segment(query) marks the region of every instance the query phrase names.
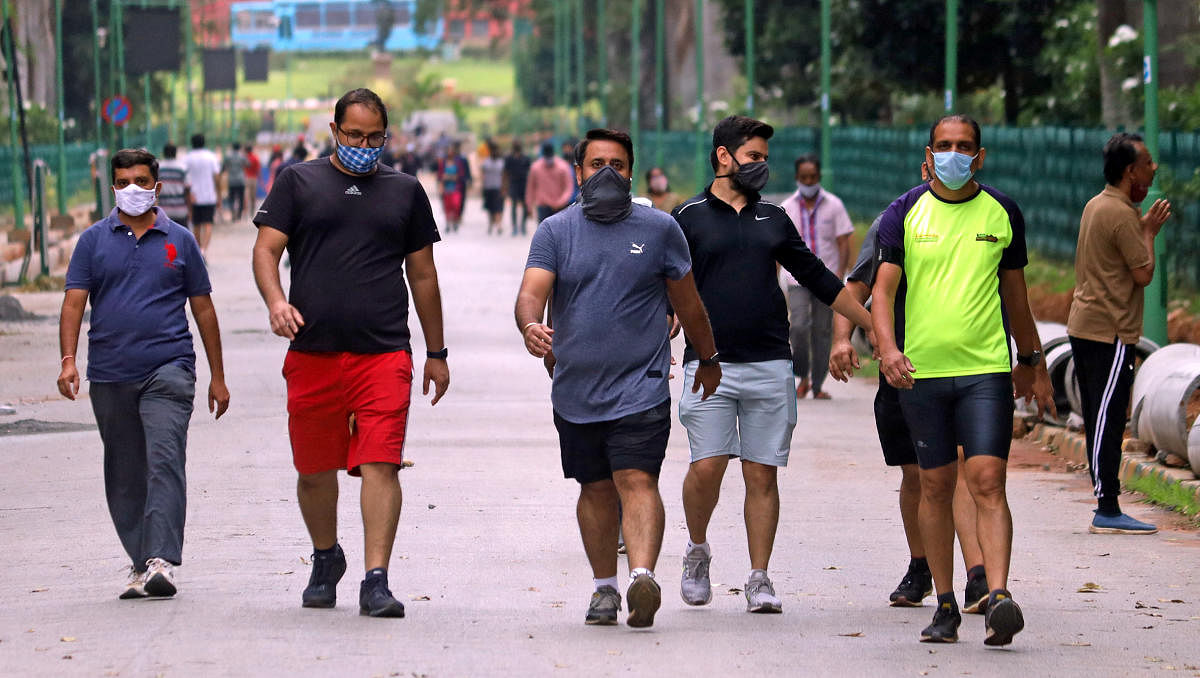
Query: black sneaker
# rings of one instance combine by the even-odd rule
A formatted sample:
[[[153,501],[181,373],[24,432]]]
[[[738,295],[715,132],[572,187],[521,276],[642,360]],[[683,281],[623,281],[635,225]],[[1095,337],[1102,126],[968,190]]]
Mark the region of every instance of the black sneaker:
[[[949,603],[943,603],[937,608],[932,623],[921,632],[921,642],[930,642],[953,643],[958,641],[957,630],[961,622],[961,615],[957,609]]]
[[[1001,590],[989,598],[985,615],[985,622],[986,636],[984,641],[985,645],[994,646],[1003,646],[1011,643],[1014,635],[1024,628],[1023,615],[1020,608],[1006,591]]]
[[[965,591],[963,612],[969,614],[985,614],[987,606],[989,590],[987,584],[986,575],[981,575],[968,580]]]
[[[927,567],[923,568],[910,566],[905,576],[895,590],[891,594],[889,598],[891,606],[900,607],[920,607],[924,597],[928,596],[933,592],[932,576]]]
[[[585,625],[617,625],[618,612],[621,608],[621,594],[612,586],[604,585],[595,591],[592,595],[585,619]]]
[[[360,586],[360,615],[375,617],[388,617],[401,618],[405,616],[405,609],[403,604],[394,598],[387,586],[386,580],[381,578],[372,578],[362,582]]]
[[[326,555],[314,553],[312,557],[312,568],[308,584],[302,595],[302,606],[310,608],[334,608],[336,603],[336,587],[346,570],[346,560],[340,545],[335,544],[332,554]]]

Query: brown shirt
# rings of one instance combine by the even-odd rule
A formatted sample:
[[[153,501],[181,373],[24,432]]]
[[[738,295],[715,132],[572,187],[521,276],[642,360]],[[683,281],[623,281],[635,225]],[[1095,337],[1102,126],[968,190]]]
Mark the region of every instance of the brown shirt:
[[[1069,335],[1089,340],[1110,343],[1117,337],[1125,344],[1135,344],[1141,336],[1144,297],[1143,288],[1134,282],[1131,271],[1152,263],[1143,238],[1139,211],[1124,193],[1110,185],[1087,203],[1081,218],[1075,263],[1076,285],[1067,325]]]

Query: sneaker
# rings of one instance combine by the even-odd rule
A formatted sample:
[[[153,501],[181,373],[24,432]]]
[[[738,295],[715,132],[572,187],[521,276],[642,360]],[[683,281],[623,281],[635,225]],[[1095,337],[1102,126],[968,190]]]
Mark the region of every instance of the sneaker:
[[[360,615],[375,617],[386,617],[403,618],[405,614],[405,609],[403,604],[395,598],[387,586],[386,580],[378,577],[362,581],[360,588]]]
[[[968,580],[965,591],[963,612],[970,614],[985,614],[987,606],[989,590],[987,584],[986,576],[978,576]]]
[[[302,606],[310,608],[334,608],[336,603],[336,587],[346,570],[346,559],[340,545],[335,544],[332,554],[324,555],[316,553],[312,554],[312,568],[308,584],[302,594]]]
[[[613,586],[605,585],[598,588],[592,595],[585,619],[585,625],[617,625],[618,612],[621,608],[621,595]]]
[[[986,636],[984,641],[985,645],[994,646],[1003,646],[1011,643],[1014,635],[1023,629],[1024,625],[1021,609],[1015,602],[1007,591],[1000,591],[989,599],[985,616],[985,622]]]
[[[910,566],[906,574],[898,586],[889,596],[891,606],[898,607],[920,607],[924,598],[932,594],[933,589],[931,573],[927,567],[922,568]]]
[[[921,632],[921,642],[930,642],[953,643],[958,641],[957,630],[961,623],[961,615],[957,609],[949,603],[944,603],[938,606],[931,624]]]
[[[174,581],[173,565],[164,559],[155,557],[146,561],[147,569],[144,575],[144,592],[147,596],[158,597],[171,597],[178,591]]]
[[[640,628],[653,626],[654,616],[661,604],[661,589],[653,577],[647,574],[641,574],[636,577],[627,590],[626,599],[628,603],[629,611],[627,623],[630,627]]]
[[[711,554],[699,547],[695,547],[688,550],[683,560],[683,575],[681,581],[681,596],[686,604],[694,606],[706,605],[711,602],[712,592],[709,571],[711,560]]]
[[[1089,527],[1089,532],[1096,534],[1155,534],[1158,530],[1155,525],[1143,522],[1123,513],[1116,516],[1104,516],[1097,512],[1094,517]]]
[[[749,580],[745,586],[745,594],[747,602],[747,611],[753,613],[782,613],[782,602],[776,595],[772,583],[766,573],[762,571],[757,571],[752,573]]]
[[[119,599],[138,599],[148,597],[144,587],[145,583],[145,572],[139,572],[131,566],[129,569],[128,579],[124,591],[119,595]]]

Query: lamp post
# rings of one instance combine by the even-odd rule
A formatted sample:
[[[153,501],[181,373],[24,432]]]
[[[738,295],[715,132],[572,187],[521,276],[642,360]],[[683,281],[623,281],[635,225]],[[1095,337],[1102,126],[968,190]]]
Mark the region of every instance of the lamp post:
[[[1157,0],[1144,0],[1143,21],[1143,44],[1144,116],[1145,120],[1144,143],[1153,158],[1158,159],[1159,148],[1158,103],[1158,65]],[[1145,336],[1163,346],[1168,342],[1166,315],[1168,269],[1166,265],[1167,251],[1164,237],[1155,237],[1154,250],[1156,265],[1154,278],[1146,290],[1143,317]],[[1142,205],[1151,205],[1162,196],[1161,190],[1153,183]]]
[[[951,112],[956,104],[957,58],[958,10],[959,0],[946,0],[945,33],[945,72],[944,111]]]

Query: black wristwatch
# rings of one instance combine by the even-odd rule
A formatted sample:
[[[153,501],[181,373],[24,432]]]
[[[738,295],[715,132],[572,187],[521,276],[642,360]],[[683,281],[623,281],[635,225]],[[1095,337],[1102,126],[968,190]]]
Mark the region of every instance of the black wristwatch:
[[[1040,349],[1036,349],[1028,355],[1022,355],[1018,353],[1016,357],[1016,362],[1021,365],[1030,366],[1037,366],[1041,361],[1043,354]]]
[[[447,359],[448,355],[448,349],[444,347],[444,348],[439,351],[427,351],[427,359],[438,359],[443,360]]]
[[[708,367],[715,366],[719,365],[719,353],[714,353],[712,356],[706,359],[704,358],[699,359],[699,366]]]

